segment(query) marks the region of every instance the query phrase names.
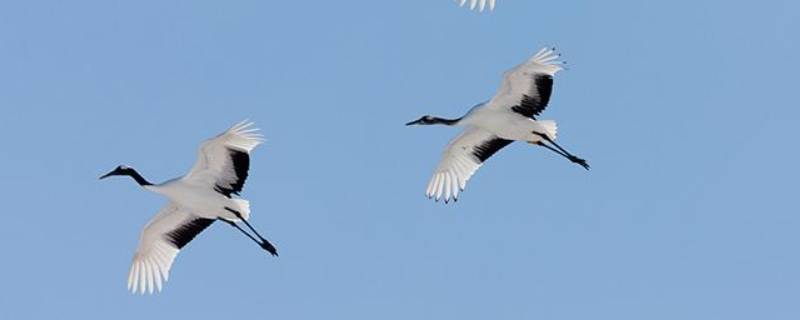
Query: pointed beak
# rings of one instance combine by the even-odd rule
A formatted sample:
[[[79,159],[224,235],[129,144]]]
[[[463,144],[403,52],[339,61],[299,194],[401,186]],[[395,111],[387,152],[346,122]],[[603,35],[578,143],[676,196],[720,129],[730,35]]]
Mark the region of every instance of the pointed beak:
[[[99,180],[101,180],[111,176],[115,174],[115,171],[111,171],[113,172],[110,172],[100,177],[99,176]]]
[[[408,126],[415,125],[421,123],[421,119],[417,119],[419,120],[416,120],[409,122],[404,125]]]

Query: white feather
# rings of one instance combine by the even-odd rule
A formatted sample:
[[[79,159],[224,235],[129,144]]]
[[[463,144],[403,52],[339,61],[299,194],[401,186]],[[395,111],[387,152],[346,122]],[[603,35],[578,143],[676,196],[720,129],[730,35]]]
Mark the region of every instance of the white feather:
[[[488,7],[490,11],[495,9],[496,0],[470,0],[469,3],[469,9],[472,10],[478,8],[478,11],[483,12],[485,8],[487,8]],[[459,6],[464,6],[467,4],[467,0],[460,0],[459,2]]]
[[[263,136],[258,133],[258,129],[252,127],[253,123],[246,120],[235,125],[215,138],[205,141],[199,148],[197,161],[189,173],[181,179],[192,184],[200,185],[212,188],[221,180],[230,180],[233,173],[231,171],[232,163],[228,149],[233,149],[239,151],[245,152],[249,154],[253,149],[264,141]]]
[[[426,194],[429,198],[442,199],[448,203],[451,199],[456,201],[461,191],[465,188],[467,183],[476,170],[482,166],[482,162],[472,153],[476,146],[479,146],[498,137],[486,130],[475,127],[468,127],[448,144],[434,173],[430,181]]]

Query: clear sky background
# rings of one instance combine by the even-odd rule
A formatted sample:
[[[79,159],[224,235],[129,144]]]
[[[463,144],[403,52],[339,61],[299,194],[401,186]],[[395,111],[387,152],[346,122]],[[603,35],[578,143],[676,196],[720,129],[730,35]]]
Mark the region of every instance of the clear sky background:
[[[0,191],[4,204],[0,235],[0,319],[767,319],[800,319],[799,109],[797,100],[800,47],[800,4],[796,1],[677,0],[673,1],[568,1],[500,0],[493,14],[471,12],[447,0],[365,1],[32,1],[0,2]],[[194,162],[197,144],[245,118],[256,121],[269,140],[252,154],[251,175],[243,194],[253,204],[253,222],[279,247],[280,258],[270,257],[232,228],[216,223],[179,254],[164,292],[154,296],[135,296],[126,291],[127,272],[140,230],[166,200],[143,191],[128,179],[96,180],[120,163],[133,166],[151,180],[161,181],[184,174]],[[559,121],[559,142],[591,163],[589,172],[540,148],[516,143],[496,155],[474,176],[458,204],[443,205],[424,198],[424,189],[446,143],[459,132],[454,128],[402,126],[426,113],[455,118],[495,93],[502,73],[544,46],[557,46],[571,68],[557,75],[554,96],[543,118]]]

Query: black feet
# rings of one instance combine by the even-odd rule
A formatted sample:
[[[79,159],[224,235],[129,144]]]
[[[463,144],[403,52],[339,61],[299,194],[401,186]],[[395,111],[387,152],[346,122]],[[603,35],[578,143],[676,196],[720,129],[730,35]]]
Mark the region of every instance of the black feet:
[[[260,244],[261,248],[267,251],[272,255],[277,257],[278,255],[277,250],[272,244],[267,241],[262,241]]]
[[[590,167],[586,161],[586,160],[579,158],[573,155],[566,156],[570,161],[579,165],[583,167],[584,169],[588,170],[591,168]]]
[[[542,138],[542,140],[546,141],[555,146],[556,148],[550,146],[541,141],[537,141],[536,144],[546,148],[566,158],[572,162],[577,164],[589,171],[590,167],[587,162],[583,159],[575,156],[568,152],[552,140],[550,137],[543,133],[533,131],[532,133]]]
[[[218,218],[227,223],[237,229],[249,238],[258,244],[260,247],[274,256],[278,256],[276,248],[264,238],[250,225],[248,221],[244,219],[242,215],[237,211],[227,207],[224,207],[224,209],[232,213],[244,223],[255,235],[255,237],[239,227],[235,222],[222,218]]]

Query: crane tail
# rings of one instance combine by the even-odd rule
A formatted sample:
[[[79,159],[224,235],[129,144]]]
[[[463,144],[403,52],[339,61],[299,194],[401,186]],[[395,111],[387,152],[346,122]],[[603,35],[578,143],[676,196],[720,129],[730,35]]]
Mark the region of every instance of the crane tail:
[[[250,216],[250,205],[248,200],[240,199],[230,199],[234,204],[234,210],[238,211],[245,220],[249,220]]]
[[[552,120],[536,120],[537,125],[541,128],[542,133],[544,133],[548,135],[548,136],[551,140],[555,140],[557,136],[557,132],[558,130],[556,121]]]

